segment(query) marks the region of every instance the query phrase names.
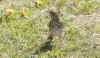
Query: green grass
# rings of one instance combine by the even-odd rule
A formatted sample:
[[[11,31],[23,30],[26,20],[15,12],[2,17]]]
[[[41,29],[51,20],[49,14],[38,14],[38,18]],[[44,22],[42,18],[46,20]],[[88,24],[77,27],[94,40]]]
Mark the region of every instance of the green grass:
[[[41,3],[39,3],[34,0],[29,0],[23,1],[25,0],[18,0],[10,1],[2,0],[4,1],[0,1],[1,8],[0,9],[0,58],[26,58],[30,57],[39,58],[99,58],[100,50],[100,46],[97,46],[97,48],[93,48],[93,43],[92,39],[95,39],[95,37],[93,37],[93,33],[95,32],[99,33],[100,32],[99,23],[92,20],[94,18],[85,16],[90,14],[95,13],[98,15],[98,11],[100,11],[100,10],[98,10],[100,7],[100,3],[96,1],[92,1],[92,0],[85,2],[87,1],[82,0],[82,2],[79,0],[72,1],[68,0],[54,0],[56,1],[42,0]],[[57,36],[53,41],[52,45],[54,46],[51,51],[41,52],[40,52],[36,55],[33,54],[33,53],[37,48],[39,46],[45,42],[48,35],[48,25],[50,18],[49,14],[46,12],[44,12],[46,8],[50,8],[52,3],[56,5],[53,5],[56,9],[57,10],[64,25],[62,36],[63,42],[63,46],[62,43]],[[95,16],[95,20],[99,19],[99,17],[97,16]],[[7,9],[10,9],[10,11],[7,11]],[[11,4],[11,5],[9,4],[10,2]],[[99,41],[99,39],[96,40]],[[97,36],[99,35],[98,33]],[[80,3],[80,7],[79,5]],[[94,42],[96,42],[95,40]],[[6,5],[7,4],[9,5]]]

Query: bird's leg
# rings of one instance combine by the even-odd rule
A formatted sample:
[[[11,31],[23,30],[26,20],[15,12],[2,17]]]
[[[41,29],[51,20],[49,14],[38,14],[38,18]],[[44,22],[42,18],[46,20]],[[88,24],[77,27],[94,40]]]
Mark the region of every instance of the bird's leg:
[[[59,37],[61,42],[62,41],[61,34]]]
[[[62,45],[64,44],[62,38],[61,34],[59,37]]]

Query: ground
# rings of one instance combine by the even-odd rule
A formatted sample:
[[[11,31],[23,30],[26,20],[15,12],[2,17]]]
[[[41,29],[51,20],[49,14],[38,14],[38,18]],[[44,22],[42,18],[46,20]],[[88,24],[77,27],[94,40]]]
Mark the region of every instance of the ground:
[[[71,1],[69,0],[53,0],[55,1],[47,0],[4,0],[0,1],[0,58],[32,58],[30,57],[37,58],[100,58],[100,26],[99,28],[100,24],[100,0],[96,1],[88,0],[90,1],[78,0]],[[50,15],[46,12],[44,11],[48,9],[54,9],[59,13],[61,21],[62,21],[64,26],[62,34],[63,43],[60,41],[59,37],[55,37],[55,38],[52,43],[53,46],[52,49],[42,52],[40,51],[39,53],[35,54],[34,53],[38,48],[39,47],[43,45],[46,41],[46,39],[48,35],[48,24],[50,19]],[[42,49],[46,50],[45,48]]]

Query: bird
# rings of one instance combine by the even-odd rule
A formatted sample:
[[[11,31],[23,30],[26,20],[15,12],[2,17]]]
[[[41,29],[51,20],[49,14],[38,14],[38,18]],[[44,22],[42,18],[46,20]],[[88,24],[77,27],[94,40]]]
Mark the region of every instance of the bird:
[[[59,36],[60,40],[62,40],[61,37],[61,35],[63,27],[63,23],[61,22],[59,14],[54,10],[48,10],[49,14],[50,14],[51,20],[50,20],[48,25],[49,29],[49,36],[47,37],[48,38],[46,39],[51,41],[55,38],[53,37]]]
[[[53,10],[49,10],[46,12],[49,12],[51,19],[49,22],[48,26],[49,28],[49,36],[47,38],[48,41],[44,42],[41,46],[37,47],[35,51],[34,50],[34,54],[36,54],[40,52],[45,52],[49,50],[52,50],[53,46],[52,44],[51,44],[53,39],[55,36],[59,36],[61,41],[61,35],[63,27],[63,25],[61,21],[60,20],[59,14],[55,11]]]

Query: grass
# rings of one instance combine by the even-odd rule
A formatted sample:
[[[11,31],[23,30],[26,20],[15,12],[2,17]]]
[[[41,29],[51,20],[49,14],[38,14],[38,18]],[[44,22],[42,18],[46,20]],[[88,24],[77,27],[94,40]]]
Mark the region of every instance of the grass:
[[[21,0],[16,1],[18,0],[11,1],[13,0],[6,1],[8,0],[4,0],[0,1],[1,8],[0,9],[0,58],[27,58],[31,57],[36,58],[99,58],[100,51],[99,40],[100,42],[99,35],[100,31],[99,26],[99,15],[97,14],[100,14],[99,10],[100,8],[100,4],[98,1],[94,1],[90,0],[91,1],[86,1],[82,0],[82,2],[79,0],[72,1],[66,0],[57,0],[53,1],[49,0],[25,0],[27,1]],[[54,46],[51,51],[41,52],[35,55],[33,53],[37,48],[39,46],[45,42],[48,35],[48,26],[47,26],[50,19],[50,17],[48,13],[44,12],[46,8],[53,8],[51,4],[53,4],[54,8],[57,10],[64,25],[62,36],[63,42],[63,46],[62,44],[58,37],[56,37],[53,41],[52,45]],[[94,48],[93,47],[96,42],[99,45]],[[95,12],[96,16],[93,15]],[[93,36],[94,34],[94,38]],[[70,2],[67,2],[68,1]]]

